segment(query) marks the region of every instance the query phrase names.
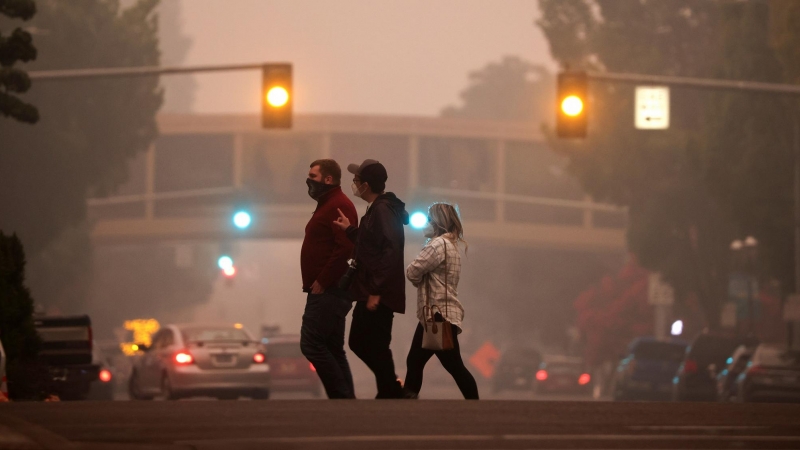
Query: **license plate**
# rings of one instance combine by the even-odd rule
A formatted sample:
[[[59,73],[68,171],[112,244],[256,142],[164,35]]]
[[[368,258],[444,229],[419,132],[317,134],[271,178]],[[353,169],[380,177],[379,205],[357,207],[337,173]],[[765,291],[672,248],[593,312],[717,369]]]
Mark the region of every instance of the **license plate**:
[[[571,385],[573,384],[571,380],[567,379],[559,379],[557,383],[560,386],[564,386]]]
[[[297,369],[295,364],[282,364],[281,367],[282,372],[289,373],[294,373]]]
[[[233,360],[233,355],[224,354],[222,355],[216,355],[215,358],[215,362],[221,364],[230,364]]]
[[[522,377],[519,377],[515,379],[515,385],[518,386],[523,386],[527,384],[527,379]]]

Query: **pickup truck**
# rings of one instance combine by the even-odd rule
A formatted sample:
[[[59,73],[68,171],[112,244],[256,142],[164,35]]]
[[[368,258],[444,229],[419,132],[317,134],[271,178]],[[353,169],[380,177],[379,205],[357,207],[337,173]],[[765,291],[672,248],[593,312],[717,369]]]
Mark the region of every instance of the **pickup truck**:
[[[88,315],[81,316],[61,316],[39,317],[34,318],[35,327],[42,341],[39,357],[40,361],[47,366],[49,371],[50,391],[56,394],[63,400],[85,400],[89,394],[91,383],[99,379],[100,366],[93,362],[93,341],[91,321]]]

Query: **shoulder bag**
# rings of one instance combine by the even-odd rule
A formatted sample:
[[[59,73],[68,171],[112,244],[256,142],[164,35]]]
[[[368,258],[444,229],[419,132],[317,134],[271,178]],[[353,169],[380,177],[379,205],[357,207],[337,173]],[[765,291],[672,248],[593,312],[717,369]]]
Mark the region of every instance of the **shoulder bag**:
[[[442,314],[439,306],[431,304],[431,288],[432,274],[427,274],[426,287],[427,291],[426,304],[423,308],[423,324],[424,331],[422,343],[422,348],[434,351],[445,351],[454,349],[453,330],[452,324],[446,319],[446,315]],[[446,238],[443,238],[445,245],[445,311],[447,311],[448,295],[448,289],[447,276],[449,269],[447,262],[447,251]],[[436,316],[437,312],[442,318],[441,322],[436,322]]]

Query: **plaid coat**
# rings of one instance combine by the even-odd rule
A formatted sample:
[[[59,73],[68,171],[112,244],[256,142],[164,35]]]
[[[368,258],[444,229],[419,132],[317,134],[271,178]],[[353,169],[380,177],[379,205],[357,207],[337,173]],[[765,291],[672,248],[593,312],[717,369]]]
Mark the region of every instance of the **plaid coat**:
[[[417,317],[421,322],[425,320],[423,307],[425,307],[429,297],[431,306],[437,306],[443,317],[452,324],[460,328],[464,315],[464,310],[458,298],[457,287],[460,279],[461,261],[458,246],[451,240],[441,235],[430,240],[411,264],[406,268],[406,276],[417,289]],[[445,288],[445,272],[447,276],[447,285]],[[438,311],[434,307],[434,312]]]

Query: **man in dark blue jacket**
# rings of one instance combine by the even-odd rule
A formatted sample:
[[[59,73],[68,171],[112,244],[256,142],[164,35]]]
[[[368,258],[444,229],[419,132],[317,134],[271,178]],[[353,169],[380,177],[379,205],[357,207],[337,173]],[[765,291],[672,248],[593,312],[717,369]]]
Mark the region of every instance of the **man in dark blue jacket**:
[[[354,174],[352,193],[369,204],[366,213],[360,221],[360,227],[353,225],[346,215],[341,213],[336,223],[346,232],[349,239],[356,243],[356,257],[357,271],[349,292],[357,303],[354,308],[349,341],[350,348],[375,374],[378,392],[377,398],[403,398],[403,391],[396,375],[390,346],[394,313],[405,314],[404,225],[408,224],[409,217],[404,204],[392,193],[384,192],[388,177],[385,167],[377,161],[367,159],[361,165],[349,164],[348,171]]]

